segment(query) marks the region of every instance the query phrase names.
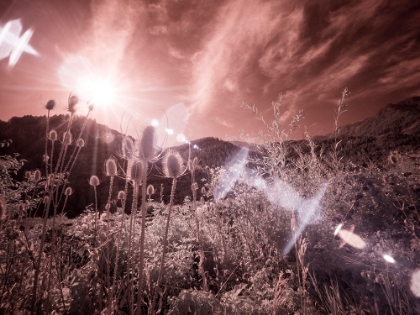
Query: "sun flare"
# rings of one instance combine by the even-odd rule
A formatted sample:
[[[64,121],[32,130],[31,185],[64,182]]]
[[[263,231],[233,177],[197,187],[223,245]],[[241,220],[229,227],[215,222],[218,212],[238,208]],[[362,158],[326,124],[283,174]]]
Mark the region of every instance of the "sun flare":
[[[77,91],[80,96],[85,100],[99,106],[108,105],[112,104],[115,98],[115,88],[113,83],[109,80],[100,77],[94,76],[87,76],[79,79],[77,83]]]

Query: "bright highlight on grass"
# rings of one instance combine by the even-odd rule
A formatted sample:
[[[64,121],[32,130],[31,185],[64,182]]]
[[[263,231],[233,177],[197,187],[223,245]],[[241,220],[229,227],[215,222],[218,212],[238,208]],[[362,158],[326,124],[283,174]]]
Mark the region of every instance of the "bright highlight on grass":
[[[78,80],[77,87],[77,91],[80,96],[87,102],[91,102],[95,105],[109,105],[113,103],[115,96],[115,90],[113,85],[110,81],[100,77],[94,76],[88,76],[82,78]]]
[[[151,124],[152,126],[156,127],[160,124],[159,123],[157,119],[152,119]]]

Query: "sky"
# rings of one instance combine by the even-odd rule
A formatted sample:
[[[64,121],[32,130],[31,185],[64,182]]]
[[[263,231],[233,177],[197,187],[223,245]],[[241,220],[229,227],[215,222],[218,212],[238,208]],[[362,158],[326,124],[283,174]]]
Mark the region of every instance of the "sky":
[[[339,124],[353,123],[373,115],[383,106],[420,94],[420,2],[411,0],[388,1],[372,0],[351,1],[327,0],[323,1],[277,0],[168,0],[155,1],[113,0],[92,1],[86,0],[60,1],[2,0],[0,4],[0,27],[4,28],[8,22],[17,20],[22,27],[19,39],[28,29],[32,34],[19,59],[11,66],[10,56],[0,56],[0,120],[7,120],[14,116],[46,114],[43,104],[54,98],[59,105],[54,114],[64,113],[69,93],[77,93],[84,102],[94,98],[86,92],[80,92],[80,84],[88,77],[91,83],[98,79],[107,84],[101,98],[95,98],[95,108],[90,117],[117,130],[125,130],[134,135],[153,119],[160,121],[161,128],[174,130],[173,141],[180,132],[190,140],[210,136],[222,138],[238,136],[240,131],[257,132],[264,127],[254,114],[240,107],[243,102],[257,107],[268,121],[272,118],[272,102],[282,95],[281,123],[285,126],[302,109],[306,117],[291,137],[302,138],[304,128],[312,136],[332,133],[334,126],[334,113],[344,87],[350,89],[347,111]],[[78,113],[85,114],[86,109],[81,106]]]

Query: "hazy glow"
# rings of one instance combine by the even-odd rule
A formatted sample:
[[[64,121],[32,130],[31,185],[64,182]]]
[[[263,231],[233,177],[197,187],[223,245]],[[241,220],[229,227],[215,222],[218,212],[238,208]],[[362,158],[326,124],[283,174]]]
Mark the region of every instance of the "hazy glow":
[[[384,256],[383,254],[383,258],[388,262],[391,263],[395,263],[395,262],[394,258],[389,255],[385,254]]]
[[[100,77],[92,75],[80,78],[77,83],[77,91],[80,96],[87,102],[91,102],[96,105],[107,105],[111,104],[114,100],[115,96],[115,90],[113,85],[110,81]]]
[[[338,232],[338,236],[342,239],[343,243],[339,246],[342,247],[346,244],[359,249],[363,249],[366,245],[366,243],[361,237],[354,233],[353,232],[354,227],[353,226],[351,231],[340,229]]]
[[[21,37],[19,37],[22,30],[22,25],[19,19],[7,22],[4,26],[0,28],[0,60],[9,57],[9,66],[13,67],[17,62],[24,51],[25,52],[34,55],[39,55],[32,47],[28,45],[29,41],[32,36],[33,32],[31,29],[27,30]]]
[[[187,141],[185,135],[183,134],[178,134],[177,137],[177,141],[181,142],[185,142]]]
[[[152,119],[151,124],[152,126],[157,127],[159,125],[159,121],[156,119]]]
[[[225,165],[226,170],[219,179],[215,187],[213,192],[215,200],[217,201],[224,198],[227,194],[232,188],[237,180],[240,176],[240,175],[244,173],[245,166],[247,162],[248,156],[248,149],[242,147],[239,152],[228,162],[226,166]]]
[[[164,130],[170,135],[172,135],[174,133],[173,129],[167,128]]]
[[[411,278],[411,281],[410,288],[412,292],[416,297],[420,297],[420,269],[417,269],[413,274]]]

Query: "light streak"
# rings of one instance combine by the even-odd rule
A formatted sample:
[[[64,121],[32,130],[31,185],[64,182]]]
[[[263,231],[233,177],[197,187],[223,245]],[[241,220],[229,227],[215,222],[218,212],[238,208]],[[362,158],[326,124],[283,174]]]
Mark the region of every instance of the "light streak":
[[[29,29],[20,37],[19,37],[22,30],[22,25],[20,19],[7,22],[4,26],[0,28],[0,60],[9,57],[9,66],[13,67],[18,61],[23,52],[38,56],[37,51],[32,48],[28,43],[33,34],[33,30]]]
[[[226,167],[226,171],[222,174],[217,183],[214,189],[213,195],[216,201],[223,199],[232,188],[238,179],[244,172],[247,161],[249,151],[245,148],[241,148],[239,152],[227,163]]]
[[[391,263],[395,263],[395,262],[394,258],[389,255],[385,254],[384,256],[383,254],[383,258],[388,262]]]

